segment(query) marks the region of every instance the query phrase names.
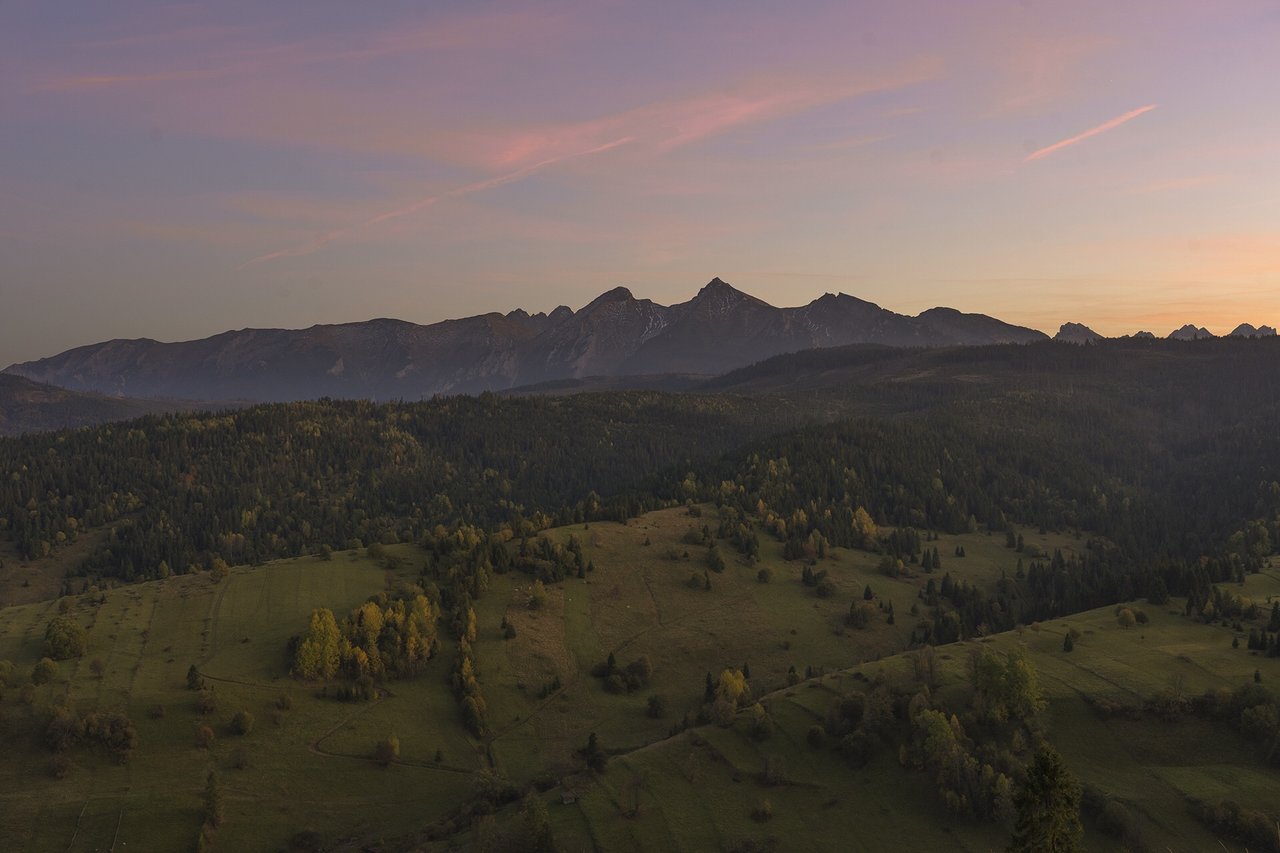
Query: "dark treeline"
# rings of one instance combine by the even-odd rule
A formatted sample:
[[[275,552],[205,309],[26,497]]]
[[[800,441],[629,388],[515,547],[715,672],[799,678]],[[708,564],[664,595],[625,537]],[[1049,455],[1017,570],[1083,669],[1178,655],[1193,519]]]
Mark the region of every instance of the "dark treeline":
[[[979,630],[1003,631],[1014,625],[1144,596],[1161,602],[1171,594],[1192,596],[1200,606],[1212,593],[1212,585],[1258,570],[1280,535],[1280,444],[1268,440],[1274,412],[1264,406],[1225,412],[1219,424],[1166,420],[1097,395],[1076,398],[1019,392],[979,402],[966,401],[909,417],[858,420],[805,428],[763,441],[720,462],[708,479],[710,496],[785,540],[787,555],[809,554],[826,546],[866,547],[867,534],[857,515],[862,508],[880,524],[950,533],[1008,530],[1015,521],[1047,531],[1091,533],[1085,549],[1069,555],[1028,555],[1030,571],[993,598],[962,588],[946,595],[957,611],[937,614],[937,624],[920,632],[922,642],[949,642]],[[879,547],[913,560],[926,555],[928,543],[881,536]]]
[[[110,534],[81,567],[84,573],[134,580],[209,566],[214,559],[247,564],[361,542],[417,541],[425,530],[462,523],[530,529],[587,518],[624,518],[657,505],[661,498],[652,484],[670,481],[661,473],[695,467],[741,443],[802,422],[803,414],[732,398],[628,393],[596,397],[504,399],[489,395],[404,404],[328,401],[260,406],[233,413],[150,417],[125,424],[0,440],[0,527],[26,558],[39,558],[89,530],[106,527]]]

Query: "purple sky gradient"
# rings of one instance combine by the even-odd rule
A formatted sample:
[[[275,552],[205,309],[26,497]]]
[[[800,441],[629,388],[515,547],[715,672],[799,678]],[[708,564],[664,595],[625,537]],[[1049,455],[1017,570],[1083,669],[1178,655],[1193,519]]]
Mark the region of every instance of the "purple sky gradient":
[[[494,310],[578,307],[618,283],[661,302],[682,301],[714,275],[775,304],[794,305],[840,290],[910,314],[942,303],[1053,331],[1069,319],[1115,335],[1146,328],[1161,334],[1190,321],[1223,334],[1240,322],[1280,322],[1280,5],[1270,0],[1109,2],[569,3],[55,3],[9,0],[0,34],[0,366],[112,337],[194,338],[241,326],[297,326],[389,316],[424,322]]]

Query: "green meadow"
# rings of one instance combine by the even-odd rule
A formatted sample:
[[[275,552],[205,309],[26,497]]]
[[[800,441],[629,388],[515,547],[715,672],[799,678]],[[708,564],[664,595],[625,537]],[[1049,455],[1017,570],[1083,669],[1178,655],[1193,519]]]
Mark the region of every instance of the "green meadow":
[[[389,681],[375,701],[344,703],[289,675],[288,643],[320,606],[341,615],[400,581],[416,581],[425,556],[414,546],[391,546],[392,562],[355,550],[234,569],[220,583],[204,573],[0,608],[0,657],[16,667],[0,703],[0,847],[28,851],[194,850],[203,820],[200,796],[210,769],[220,776],[226,815],[213,849],[283,851],[297,832],[313,830],[330,846],[427,844],[423,830],[454,815],[471,797],[477,770],[493,769],[521,787],[542,782],[556,840],[563,850],[1000,850],[1008,839],[1004,829],[946,815],[927,775],[903,768],[890,749],[855,770],[835,750],[810,747],[805,735],[835,701],[879,679],[907,678],[906,651],[923,589],[945,574],[990,590],[1020,559],[1001,537],[978,533],[938,538],[942,567],[929,575],[913,564],[901,578],[882,575],[877,554],[836,549],[820,563],[835,587],[826,598],[801,581],[802,562],[783,560],[780,543],[762,535],[760,561],[747,565],[723,543],[724,571],[707,571],[706,547],[686,544],[688,529],[714,523],[709,506],[701,518],[673,508],[632,520],[557,528],[545,534],[562,543],[575,536],[594,570],[548,587],[544,604],[530,607],[531,578],[518,572],[494,575],[478,603],[474,657],[488,712],[489,734],[477,741],[465,732],[449,681],[455,651],[444,630],[442,654],[416,679]],[[1280,663],[1232,646],[1231,628],[1193,623],[1175,599],[1160,607],[1144,605],[1148,623],[1122,629],[1111,607],[938,649],[941,697],[965,697],[967,654],[979,646],[1026,648],[1040,675],[1048,736],[1079,779],[1122,802],[1154,850],[1220,850],[1219,841],[1186,812],[1184,797],[1232,798],[1249,808],[1274,808],[1280,777],[1232,731],[1198,719],[1167,723],[1100,718],[1085,697],[1140,702],[1161,692],[1235,688],[1259,674],[1267,685],[1280,685]],[[138,729],[138,747],[123,765],[94,747],[75,747],[64,778],[55,778],[41,728],[48,707],[124,711]],[[774,725],[768,739],[752,738],[741,713],[732,726],[696,725],[671,736],[672,726],[697,719],[707,674],[744,666]],[[29,684],[49,619],[64,612],[88,628],[89,649],[42,686]],[[644,655],[653,667],[649,684],[631,692],[610,693],[591,671],[612,653],[621,666]],[[1261,601],[1280,594],[1280,573],[1270,568],[1234,591]],[[185,678],[192,663],[215,690],[216,709],[200,714]],[[1046,553],[1082,547],[1079,539],[1024,530],[1025,543]],[[611,758],[604,773],[587,772],[579,753],[593,732]],[[370,759],[375,742],[393,733],[401,743],[400,760],[385,768]],[[864,628],[849,627],[844,617],[870,586],[875,614]],[[249,735],[233,734],[229,720],[243,709],[256,718]],[[1089,849],[1120,849],[1113,840],[1091,830]],[[196,744],[200,725],[216,733],[208,749]],[[1079,632],[1073,652],[1061,650],[1069,629]],[[469,844],[467,832],[436,847]],[[767,785],[765,764],[783,771]],[[497,820],[515,820],[512,805]]]
[[[6,851],[193,850],[202,824],[201,795],[209,769],[218,770],[227,816],[216,841],[220,850],[279,850],[297,832],[309,828],[330,839],[406,832],[449,812],[469,794],[468,777],[480,765],[475,749],[455,720],[456,709],[440,664],[428,677],[391,685],[390,695],[370,703],[341,703],[288,676],[287,639],[303,630],[312,608],[329,607],[342,614],[388,586],[388,572],[365,556],[339,551],[330,562],[307,557],[234,570],[219,584],[204,573],[109,590],[100,605],[93,594],[0,610],[0,660],[13,661],[19,673],[29,672],[41,655],[44,626],[67,602],[70,614],[89,629],[89,649],[82,658],[61,662],[57,678],[24,696],[14,686],[4,690],[2,743],[6,760],[0,764],[0,838]],[[92,708],[124,711],[137,727],[139,745],[125,765],[87,746],[73,749],[67,777],[54,780],[36,723],[44,707],[65,701],[83,712]],[[186,683],[187,669],[194,662],[217,697],[216,711],[200,715]],[[375,741],[392,733],[401,738],[403,763],[385,769],[367,760]],[[230,732],[229,721],[242,708],[255,716],[254,729],[244,737]],[[216,738],[208,750],[196,746],[196,727],[212,727]],[[446,753],[441,767],[433,764],[437,749]],[[281,696],[288,696],[293,707],[280,711]],[[104,664],[100,677],[92,671],[95,658]],[[413,548],[390,548],[408,558]]]

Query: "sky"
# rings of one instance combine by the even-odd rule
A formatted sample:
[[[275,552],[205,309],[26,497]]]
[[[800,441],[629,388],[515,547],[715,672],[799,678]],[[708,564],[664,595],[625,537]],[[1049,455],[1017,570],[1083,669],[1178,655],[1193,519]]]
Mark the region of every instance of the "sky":
[[[1280,324],[1280,2],[1272,0],[1009,0],[842,2],[393,2],[156,3],[7,0],[0,4],[0,365],[48,356],[74,346],[125,336],[179,341],[243,327],[296,327],[390,316],[422,323],[491,311],[576,309],[617,284],[664,304],[685,300],[715,275],[775,305],[802,305],[826,292],[846,292],[908,314],[942,304],[1052,331],[1072,320],[1112,335],[1147,329],[1161,335],[1189,321],[1223,334],[1241,322]]]

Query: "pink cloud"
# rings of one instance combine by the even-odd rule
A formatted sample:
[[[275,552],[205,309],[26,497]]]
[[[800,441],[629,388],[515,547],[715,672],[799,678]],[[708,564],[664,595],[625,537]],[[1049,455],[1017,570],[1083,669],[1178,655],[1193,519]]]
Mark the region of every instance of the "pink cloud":
[[[489,190],[521,180],[544,169],[625,146],[641,149],[650,156],[658,156],[752,123],[768,121],[826,104],[873,92],[899,88],[932,78],[937,73],[937,62],[921,61],[889,74],[852,81],[838,81],[820,85],[814,81],[786,80],[743,85],[735,90],[658,102],[598,119],[496,133],[474,138],[470,149],[486,167],[505,169],[500,174],[427,196],[347,226],[324,232],[309,242],[259,255],[239,265],[238,270],[284,258],[310,254],[332,243],[390,220],[403,218],[440,202]]]
[[[547,159],[508,173],[461,186],[446,192],[430,195],[403,206],[380,213],[348,227],[336,229],[323,233],[308,243],[275,251],[250,259],[237,267],[237,271],[256,265],[284,258],[310,254],[337,240],[388,221],[411,215],[446,199],[459,198],[514,182],[565,160],[598,154],[628,143],[632,139],[622,138],[580,152]]]
[[[1040,159],[1075,144],[1118,127],[1141,115],[1157,108],[1158,104],[1150,104],[1122,114],[1088,130],[1035,151],[1028,155],[1023,162],[1029,162]]]
[[[873,93],[901,89],[937,78],[941,62],[932,58],[923,58],[874,75],[843,77],[829,73],[749,79],[716,90],[659,101],[593,119],[532,126],[465,131],[435,140],[435,153],[451,160],[461,159],[484,168],[509,168],[563,154],[625,136],[635,141],[637,150],[660,155],[750,125],[767,123],[823,106]],[[414,138],[414,145],[423,145],[421,136]]]

